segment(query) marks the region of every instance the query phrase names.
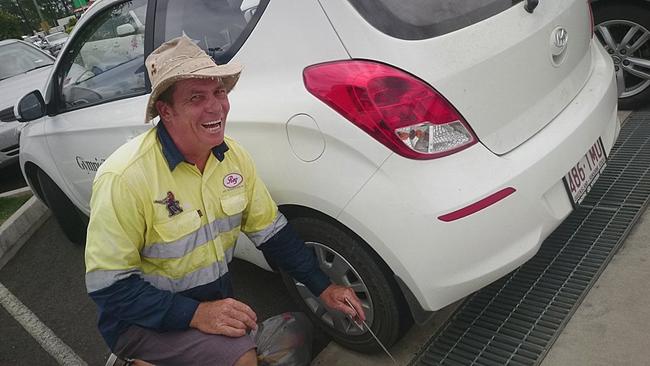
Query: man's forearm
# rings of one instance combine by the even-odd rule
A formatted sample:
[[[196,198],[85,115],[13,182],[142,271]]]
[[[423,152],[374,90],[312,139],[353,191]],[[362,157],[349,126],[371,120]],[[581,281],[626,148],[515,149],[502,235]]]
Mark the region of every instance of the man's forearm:
[[[313,249],[307,247],[290,225],[288,224],[276,234],[259,247],[270,260],[274,262],[277,266],[286,271],[294,278],[307,286],[314,295],[319,296],[324,289],[328,287],[331,283],[326,274],[321,271],[315,254]]]
[[[111,286],[89,293],[90,296],[105,313],[129,323],[156,330],[174,330],[187,329],[199,302],[185,296],[158,289],[145,281],[137,275],[133,275],[125,279],[115,282]]]

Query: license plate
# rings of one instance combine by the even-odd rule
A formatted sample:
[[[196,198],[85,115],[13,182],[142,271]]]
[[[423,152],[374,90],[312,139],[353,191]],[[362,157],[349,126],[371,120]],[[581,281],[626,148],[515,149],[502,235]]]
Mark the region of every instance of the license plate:
[[[606,164],[606,155],[600,137],[590,148],[587,152],[569,171],[564,178],[565,184],[574,204],[580,204],[590,190],[592,185],[595,181]]]

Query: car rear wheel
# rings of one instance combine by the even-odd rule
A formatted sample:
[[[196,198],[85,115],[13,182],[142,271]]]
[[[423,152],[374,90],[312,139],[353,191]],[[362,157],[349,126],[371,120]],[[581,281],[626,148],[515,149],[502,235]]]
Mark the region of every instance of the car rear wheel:
[[[595,23],[594,33],[613,59],[619,87],[619,109],[636,109],[648,104],[650,100],[650,4],[643,1],[628,2],[610,1],[593,3],[593,8]]]
[[[312,218],[299,218],[291,220],[292,226],[296,229],[306,244],[314,249],[321,268],[334,283],[351,287],[360,299],[366,314],[367,324],[382,342],[387,347],[395,343],[412,322],[405,303],[391,272],[381,260],[363,243],[338,227],[326,221]],[[283,279],[292,297],[300,304],[311,319],[336,341],[346,347],[363,353],[374,353],[382,350],[368,331],[357,326],[341,312],[330,310],[302,284],[283,273]]]
[[[45,200],[49,208],[68,239],[72,242],[79,245],[85,245],[87,224],[82,215],[74,205],[49,176],[42,171],[38,170],[37,176]]]

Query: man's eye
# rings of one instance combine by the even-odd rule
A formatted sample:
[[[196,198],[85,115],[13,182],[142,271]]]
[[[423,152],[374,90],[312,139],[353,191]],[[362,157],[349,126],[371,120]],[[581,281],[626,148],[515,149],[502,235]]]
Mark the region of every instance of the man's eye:
[[[195,101],[199,101],[201,98],[201,96],[199,95],[194,95],[190,97],[190,101],[195,102]]]
[[[216,96],[220,96],[221,97],[226,95],[227,94],[225,89],[218,89],[220,90],[216,90],[215,93]]]

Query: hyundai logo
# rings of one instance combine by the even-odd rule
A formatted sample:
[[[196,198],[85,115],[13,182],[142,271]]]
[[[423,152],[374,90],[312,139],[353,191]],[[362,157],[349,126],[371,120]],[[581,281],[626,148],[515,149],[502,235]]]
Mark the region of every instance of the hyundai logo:
[[[559,27],[554,30],[554,43],[555,47],[559,49],[563,49],[567,46],[568,40],[568,33],[566,29],[562,27]]]

